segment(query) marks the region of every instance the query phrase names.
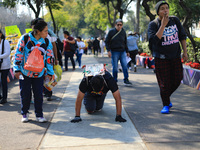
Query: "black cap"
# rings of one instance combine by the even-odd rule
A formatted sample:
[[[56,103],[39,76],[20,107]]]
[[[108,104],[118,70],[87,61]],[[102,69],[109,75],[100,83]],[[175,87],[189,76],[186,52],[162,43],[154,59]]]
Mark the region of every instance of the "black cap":
[[[166,1],[162,0],[164,1],[159,1],[156,5],[155,7],[156,11],[157,15],[159,10],[159,9],[161,5],[167,4],[169,8],[169,5]]]

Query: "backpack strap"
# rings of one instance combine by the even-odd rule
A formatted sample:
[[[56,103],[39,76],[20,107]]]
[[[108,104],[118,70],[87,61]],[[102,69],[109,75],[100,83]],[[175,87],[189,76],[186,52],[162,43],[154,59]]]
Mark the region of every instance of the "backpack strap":
[[[88,86],[89,80],[88,81],[88,76],[84,77],[86,78],[87,87]],[[102,77],[106,86],[107,88],[108,86],[102,74]]]
[[[4,52],[4,43],[5,39],[1,39],[3,40],[2,43],[2,55]],[[1,69],[1,65],[3,62],[3,57],[0,61],[0,67]]]
[[[28,33],[24,35],[24,39],[25,47],[28,41],[29,36]]]
[[[158,29],[159,26],[159,23],[158,18],[156,18],[152,21],[156,23]]]
[[[106,86],[107,88],[108,86],[102,74],[102,77]]]
[[[4,52],[4,43],[5,39],[1,39],[3,40],[2,43],[2,55]]]
[[[28,33],[24,35],[24,39],[25,47],[28,41],[29,36]],[[48,48],[49,42],[48,38],[45,38],[45,42]]]
[[[45,41],[47,48],[49,44],[49,42],[48,38],[45,38]]]

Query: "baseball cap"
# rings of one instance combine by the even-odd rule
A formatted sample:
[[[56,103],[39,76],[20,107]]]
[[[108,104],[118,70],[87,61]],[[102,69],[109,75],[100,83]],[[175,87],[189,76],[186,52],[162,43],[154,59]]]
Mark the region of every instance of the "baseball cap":
[[[118,19],[115,21],[115,25],[116,24],[119,22],[123,23],[122,19]]]
[[[129,35],[133,34],[133,32],[131,31],[129,31],[128,34]]]
[[[159,10],[159,9],[161,5],[167,4],[169,8],[169,5],[166,1],[162,0],[164,1],[159,1],[156,5],[155,7],[156,11],[157,15]]]

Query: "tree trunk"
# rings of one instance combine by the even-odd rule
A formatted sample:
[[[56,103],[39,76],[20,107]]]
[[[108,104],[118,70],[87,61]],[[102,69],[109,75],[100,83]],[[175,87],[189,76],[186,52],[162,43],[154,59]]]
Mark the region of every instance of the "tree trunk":
[[[54,32],[55,34],[56,32],[56,25],[53,15],[52,11],[51,6],[48,6],[51,16],[53,22]]]
[[[183,0],[179,0],[179,3],[182,8],[187,12],[187,16],[184,17],[183,26],[185,30],[187,35],[190,40],[193,47],[193,51],[195,55],[194,54],[195,58],[194,57],[195,61],[195,62],[199,62],[197,58],[197,54],[196,53],[198,52],[198,48],[196,47],[196,43],[194,39],[190,33],[188,25],[188,21],[190,20],[191,16],[190,14],[192,14],[192,10],[188,8],[185,4]]]
[[[139,30],[140,22],[140,4],[141,0],[137,0],[136,11],[136,32],[139,33],[139,32],[140,28]]]
[[[142,5],[144,7],[146,14],[150,19],[150,21],[154,20],[156,15],[154,15],[150,12],[150,8],[148,4],[147,3],[148,1],[152,1],[150,0],[143,0]]]

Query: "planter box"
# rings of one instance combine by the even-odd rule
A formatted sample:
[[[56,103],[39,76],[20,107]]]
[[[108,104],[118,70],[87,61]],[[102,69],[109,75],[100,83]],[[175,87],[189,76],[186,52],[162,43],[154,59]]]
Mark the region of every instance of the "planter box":
[[[183,78],[182,83],[194,88],[198,90],[200,90],[200,70],[191,68],[191,67],[184,65],[183,66]]]

